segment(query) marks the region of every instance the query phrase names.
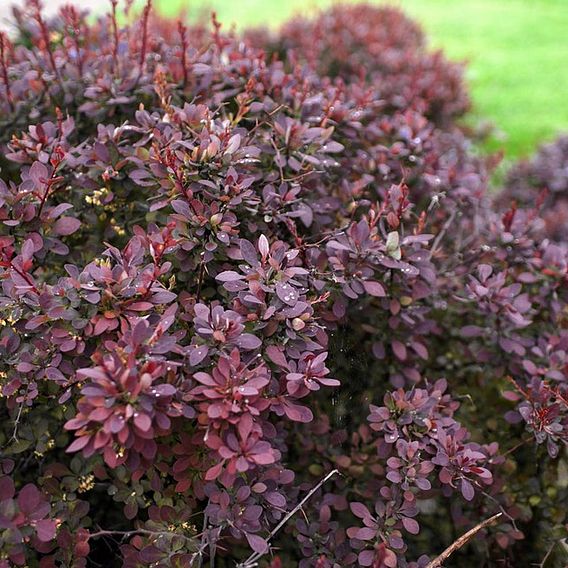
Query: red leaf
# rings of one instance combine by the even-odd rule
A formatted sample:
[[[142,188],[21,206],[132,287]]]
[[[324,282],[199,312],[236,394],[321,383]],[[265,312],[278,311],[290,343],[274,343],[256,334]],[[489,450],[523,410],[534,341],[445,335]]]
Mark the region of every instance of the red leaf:
[[[225,462],[221,462],[212,467],[208,470],[207,471],[205,475],[205,480],[207,481],[211,481],[217,478],[220,474],[222,470],[223,464]]]
[[[91,438],[87,435],[78,438],[73,441],[71,445],[67,448],[66,452],[69,453],[75,452],[81,450],[87,445]]]

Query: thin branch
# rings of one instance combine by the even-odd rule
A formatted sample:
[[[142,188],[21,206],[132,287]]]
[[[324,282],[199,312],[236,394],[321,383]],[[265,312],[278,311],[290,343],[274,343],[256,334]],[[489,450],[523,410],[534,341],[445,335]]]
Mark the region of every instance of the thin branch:
[[[504,457],[514,452],[521,447],[533,439],[529,437],[523,439],[518,443],[500,455]]]
[[[118,28],[117,17],[116,13],[118,0],[111,0],[111,20],[113,40],[112,59],[112,70],[116,75],[119,71],[118,66],[119,35]]]
[[[42,196],[36,217],[40,220],[44,206],[53,186],[64,179],[63,177],[57,176],[57,170],[62,160],[63,156],[62,151],[59,146],[63,135],[62,124],[62,118],[60,109],[56,108],[58,119],[58,129],[59,133],[57,141],[50,153],[49,160],[53,168],[52,172],[48,180],[40,180],[45,183],[46,187],[44,194]]]
[[[158,537],[162,536],[170,538],[180,538],[189,542],[193,542],[193,538],[177,533],[179,532],[165,531],[153,531],[145,529],[136,529],[128,531],[112,530],[106,530],[102,529],[89,534],[89,539],[93,539],[103,537],[116,537],[120,536],[124,538],[139,535]]]
[[[539,564],[534,565],[538,568],[545,568],[545,565],[550,557],[555,548],[560,541],[556,539],[551,545],[547,551],[543,559]]]
[[[207,513],[204,513],[202,534],[202,538],[201,545],[198,551],[192,556],[191,562],[192,564],[197,555],[198,561],[197,568],[201,568],[203,560],[203,552],[209,545],[208,533],[207,529],[208,523],[208,517]]]
[[[199,266],[198,281],[198,286],[196,294],[196,301],[199,302],[203,283],[205,274],[205,264],[203,259],[202,259]]]
[[[436,238],[432,246],[431,251],[432,258],[437,251],[448,229],[453,222],[456,216],[456,211],[454,210],[449,217],[442,228],[442,229]]]
[[[39,290],[35,285],[30,275],[25,272],[21,270],[14,264],[10,261],[8,264],[8,268],[14,270],[22,279],[26,281],[30,288],[33,292],[39,295]]]
[[[247,133],[250,138],[254,132],[260,127],[267,123],[269,120],[271,118],[283,109],[288,108],[283,104],[279,104],[276,108],[269,112],[265,118],[261,121],[257,121],[254,127]]]
[[[18,412],[16,418],[14,422],[14,426],[12,435],[9,441],[9,443],[14,442],[18,443],[18,429],[20,422],[24,404],[23,400],[19,406]]]
[[[139,61],[140,71],[140,76],[144,71],[147,52],[148,42],[148,37],[149,19],[152,8],[152,0],[148,0],[144,8],[142,16],[142,35],[140,57]]]
[[[33,0],[30,5],[35,9],[33,14],[34,18],[38,25],[40,33],[50,65],[55,75],[57,81],[63,93],[66,95],[67,91],[64,84],[57,66],[51,44],[49,29],[42,15],[42,8],[39,0]]]
[[[2,73],[3,80],[5,85],[6,96],[11,112],[14,112],[15,109],[12,96],[9,76],[8,69],[8,53],[10,45],[8,38],[6,34],[0,31],[0,65]]]
[[[69,13],[73,23],[73,39],[75,47],[77,54],[77,66],[81,80],[83,80],[84,70],[84,65],[83,56],[81,55],[80,32],[81,34],[81,19],[75,7],[70,5],[68,7]],[[88,37],[86,30],[84,28],[83,32],[85,35],[85,37]]]
[[[200,568],[202,564],[203,554],[208,545],[208,541],[205,541],[195,553],[193,553],[189,561],[189,566],[193,566],[194,561],[197,559],[198,561],[197,568]]]
[[[178,24],[178,32],[180,36],[182,53],[181,54],[181,62],[183,74],[183,88],[187,87],[188,81],[187,56],[188,43],[187,38],[187,27],[179,19]]]
[[[312,496],[318,490],[329,480],[335,475],[339,474],[339,470],[334,469],[323,478],[316,486],[312,488],[309,492],[295,508],[289,513],[284,518],[271,532],[269,536],[268,540],[271,540],[281,529],[288,521],[291,517],[295,515]]]
[[[340,473],[336,468],[329,473],[315,486],[310,490],[307,494],[282,520],[271,532],[266,540],[269,545],[271,540],[285,525],[303,506],[314,494],[317,491],[330,479]],[[242,563],[237,565],[237,568],[252,568],[258,565],[257,560],[261,558],[265,553],[254,552]]]
[[[281,153],[273,139],[271,138],[270,142],[276,153],[277,160],[277,164],[279,169],[281,181],[281,183],[284,183],[284,175],[283,168],[281,164]]]
[[[37,218],[40,219],[44,206],[51,191],[51,186],[55,184],[55,178],[54,174],[56,173],[56,168],[54,168],[53,172],[49,180],[45,180],[46,189],[42,196],[38,210]]]
[[[483,529],[496,523],[504,514],[500,512],[495,515],[483,521],[467,532],[460,537],[446,549],[437,557],[428,564],[425,568],[441,568],[443,564],[447,559],[447,558],[474,538],[477,533]]]
[[[500,511],[511,523],[515,531],[519,531],[518,530],[515,519],[509,514],[497,499],[489,494],[483,490],[479,482],[476,482],[475,485],[480,489],[482,494],[488,499],[498,506]]]

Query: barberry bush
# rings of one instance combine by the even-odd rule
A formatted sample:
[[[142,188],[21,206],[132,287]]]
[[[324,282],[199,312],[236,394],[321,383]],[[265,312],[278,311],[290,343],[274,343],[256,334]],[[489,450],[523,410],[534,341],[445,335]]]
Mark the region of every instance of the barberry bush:
[[[566,241],[568,236],[568,136],[562,135],[553,141],[542,145],[534,157],[522,160],[512,166],[506,176],[503,190],[497,196],[497,205],[502,208],[508,208],[513,200],[517,205],[528,206],[541,210],[542,236],[558,242]]]
[[[437,125],[447,125],[470,109],[470,99],[463,80],[463,64],[448,61],[440,51],[434,52],[426,50],[426,39],[420,27],[394,7],[371,8],[366,4],[356,4],[351,6],[337,5],[313,19],[296,18],[283,27],[276,36],[265,40],[271,52],[278,51],[291,66],[301,62],[307,64],[323,75],[346,83],[364,81],[373,84],[384,111],[400,111],[410,108],[418,109]]]
[[[18,36],[0,36],[2,150],[0,188],[0,387],[0,567],[175,566],[425,567],[460,535],[488,518],[479,538],[452,556],[460,566],[514,566],[557,559],[566,532],[568,411],[568,328],[567,243],[543,238],[540,212],[531,204],[495,208],[485,188],[493,159],[479,157],[456,120],[467,108],[467,94],[458,67],[426,49],[421,29],[396,10],[363,6],[333,9],[315,21],[295,20],[276,35],[263,32],[225,33],[214,16],[210,25],[176,25],[153,16],[150,1],[130,25],[120,24],[124,7],[112,0],[110,13],[92,24],[78,8],[66,7],[52,20],[45,20],[38,0],[17,14]]]

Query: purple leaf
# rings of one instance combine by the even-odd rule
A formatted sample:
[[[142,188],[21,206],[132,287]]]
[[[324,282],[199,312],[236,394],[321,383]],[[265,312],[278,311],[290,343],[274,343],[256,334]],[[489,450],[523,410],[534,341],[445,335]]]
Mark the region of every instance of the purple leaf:
[[[196,366],[204,360],[208,353],[208,347],[203,345],[193,345],[188,348],[189,356],[189,362],[191,366]]]
[[[265,554],[268,550],[268,542],[263,538],[257,535],[249,533],[245,533],[246,538],[249,544],[253,551],[259,554]]]
[[[240,250],[243,258],[250,266],[257,267],[259,264],[258,257],[256,249],[253,244],[249,241],[241,238],[240,245]]]
[[[81,225],[81,223],[78,219],[71,217],[60,217],[55,223],[52,228],[52,232],[57,235],[61,235],[64,236],[69,235],[77,231]]]
[[[290,402],[283,405],[284,411],[288,418],[293,421],[305,423],[310,423],[313,419],[313,415],[310,409],[304,406],[297,405]]]
[[[281,348],[274,345],[271,345],[266,348],[266,353],[270,360],[277,365],[285,369],[289,369],[288,362],[284,353]]]
[[[244,333],[239,336],[236,342],[238,346],[245,350],[251,350],[258,349],[262,344],[262,340],[254,335],[249,333]]]
[[[377,531],[375,529],[367,527],[363,527],[356,531],[355,538],[365,541],[374,539],[377,535]]]
[[[13,480],[9,477],[5,476],[6,477],[0,477],[0,501],[6,501],[13,498],[15,492],[15,488]]]
[[[37,487],[31,483],[24,486],[20,491],[17,498],[18,507],[26,515],[32,514],[38,507],[41,501],[41,494]]]
[[[474,499],[475,493],[474,489],[471,483],[467,480],[462,478],[461,483],[461,492],[464,498],[468,501],[470,501]]]
[[[134,415],[134,423],[136,427],[145,432],[149,431],[152,426],[152,421],[150,417],[143,413],[139,412]]]
[[[166,397],[173,396],[177,393],[176,387],[170,384],[158,384],[160,385],[155,385],[151,391],[151,394],[154,394],[154,396]]]
[[[363,503],[357,502],[350,502],[350,508],[353,514],[359,518],[363,519],[371,517],[370,511]]]
[[[411,518],[405,517],[402,518],[402,523],[405,529],[410,533],[415,535],[418,534],[420,530],[419,525],[417,521]]]
[[[40,189],[44,187],[49,177],[50,177],[49,172],[46,166],[40,162],[34,161],[29,170],[29,177],[33,182],[36,189]]]
[[[48,542],[55,538],[56,532],[56,521],[51,519],[44,519],[36,522],[36,532],[39,540],[43,542]]]
[[[275,287],[278,298],[283,302],[293,307],[297,302],[299,297],[299,293],[293,286],[288,283],[284,282],[278,282]]]
[[[379,282],[373,281],[363,281],[363,285],[366,292],[372,296],[379,297],[385,297],[386,293],[383,286]]]
[[[229,270],[220,273],[216,276],[216,280],[220,282],[231,282],[245,279],[244,275],[238,273],[234,271]]]
[[[373,562],[374,564],[375,554],[374,550],[365,550],[361,552],[360,552],[358,556],[358,562],[360,566],[372,566]]]
[[[406,360],[407,356],[407,350],[405,345],[399,341],[394,339],[391,343],[392,348],[394,353],[399,360],[404,361]]]

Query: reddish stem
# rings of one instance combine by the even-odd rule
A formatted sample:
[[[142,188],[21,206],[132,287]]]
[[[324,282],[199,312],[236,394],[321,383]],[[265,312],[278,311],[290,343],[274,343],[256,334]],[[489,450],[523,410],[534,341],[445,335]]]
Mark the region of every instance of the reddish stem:
[[[181,61],[183,72],[183,88],[187,85],[188,80],[187,59],[187,49],[188,45],[187,38],[187,27],[179,19],[178,24],[178,30],[180,35],[181,41],[182,52],[181,57]]]
[[[41,4],[39,0],[32,0],[31,4],[35,9],[35,19],[39,26],[42,39],[49,61],[58,83],[62,91],[65,93],[65,88],[55,61],[55,58],[51,46],[48,28],[41,14]],[[44,79],[43,81],[45,86],[47,87]]]
[[[83,77],[83,59],[81,55],[81,49],[79,39],[81,30],[80,25],[81,21],[77,10],[74,6],[70,5],[62,8],[62,13],[68,18],[72,31],[69,37],[74,44],[77,55],[77,66],[80,76]]]
[[[140,73],[142,73],[144,69],[145,62],[147,50],[148,31],[149,23],[149,18],[152,6],[152,0],[147,0],[147,2],[143,12],[142,21],[142,40],[140,58],[139,65],[140,63]]]
[[[37,0],[32,3],[35,8],[35,18],[37,22],[40,29],[41,34],[52,70],[57,74],[57,68],[52,50],[51,49],[51,44],[49,36],[49,31],[41,14],[41,4]]]
[[[519,392],[528,400],[530,397],[528,393],[520,387],[516,381],[510,376],[506,376],[506,380],[512,384],[518,392]]]
[[[56,173],[57,167],[59,164],[57,161],[54,165],[52,173],[49,180],[45,180],[46,185],[46,189],[41,199],[41,200],[37,216],[38,220],[41,218],[41,214],[43,209],[51,190],[51,187],[63,178],[59,178],[55,175]]]
[[[112,9],[111,18],[113,37],[113,51],[112,55],[113,61],[112,67],[115,74],[118,70],[118,57],[119,37],[117,19],[116,15],[117,5],[118,0],[111,0]]]
[[[39,294],[39,291],[31,279],[31,278],[28,274],[21,270],[15,265],[10,260],[9,262],[9,267],[13,270],[25,280],[29,285],[35,293]]]
[[[10,44],[8,39],[5,33],[0,32],[0,62],[1,70],[5,86],[7,99],[12,112],[14,111],[14,107],[11,90],[8,72],[7,57],[7,53]]]
[[[217,18],[217,14],[214,10],[211,15],[211,20],[213,27],[213,36],[214,42],[217,46],[220,52],[223,48],[223,41],[221,37],[220,31],[222,26]]]

